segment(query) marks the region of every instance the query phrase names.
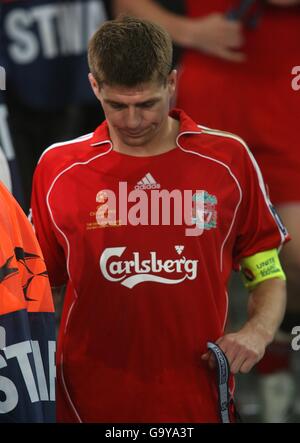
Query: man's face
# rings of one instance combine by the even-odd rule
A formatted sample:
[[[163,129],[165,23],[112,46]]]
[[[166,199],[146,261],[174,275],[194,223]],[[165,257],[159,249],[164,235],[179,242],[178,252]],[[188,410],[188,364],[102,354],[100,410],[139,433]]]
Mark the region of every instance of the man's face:
[[[110,86],[105,84],[99,88],[97,83],[93,84],[93,78],[90,73],[90,80],[94,91],[101,103],[108,123],[111,134],[115,139],[118,144],[129,147],[140,147],[145,146],[161,136],[164,130],[168,120],[169,106],[170,100],[175,91],[176,79],[176,71],[172,71],[165,86],[155,82],[145,83],[132,88],[121,86]]]

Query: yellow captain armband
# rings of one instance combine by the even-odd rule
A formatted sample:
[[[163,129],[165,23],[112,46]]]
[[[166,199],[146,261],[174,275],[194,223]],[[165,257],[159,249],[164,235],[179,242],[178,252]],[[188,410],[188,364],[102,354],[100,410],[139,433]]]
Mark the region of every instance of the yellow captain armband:
[[[266,280],[273,278],[278,278],[282,280],[286,280],[286,277],[282,268],[278,255],[277,249],[273,249],[258,253],[252,256],[247,257],[242,259],[241,264],[242,279],[244,284],[246,288],[251,290],[255,288],[258,284]]]

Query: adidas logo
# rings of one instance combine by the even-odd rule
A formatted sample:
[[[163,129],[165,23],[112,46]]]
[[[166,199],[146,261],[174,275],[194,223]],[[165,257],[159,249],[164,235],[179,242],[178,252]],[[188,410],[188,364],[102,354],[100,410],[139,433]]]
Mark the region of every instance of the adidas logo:
[[[153,177],[150,173],[147,173],[137,184],[135,187],[135,189],[160,189],[161,185],[157,183]]]

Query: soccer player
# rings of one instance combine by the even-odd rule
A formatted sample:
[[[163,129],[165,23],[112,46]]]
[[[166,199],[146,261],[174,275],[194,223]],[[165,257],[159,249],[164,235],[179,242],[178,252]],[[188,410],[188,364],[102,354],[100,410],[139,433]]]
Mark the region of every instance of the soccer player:
[[[42,156],[35,172],[32,199],[33,222],[45,257],[51,283],[55,287],[68,284],[58,344],[58,421],[74,422],[220,422],[217,384],[213,356],[207,349],[207,342],[216,342],[226,355],[232,373],[247,372],[262,358],[267,344],[271,342],[284,314],[286,299],[284,278],[276,250],[288,237],[268,199],[261,174],[246,144],[237,136],[199,126],[180,109],[168,109],[176,87],[176,71],[172,69],[172,42],[166,31],[151,22],[125,17],[104,24],[94,35],[89,44],[90,83],[105,112],[106,121],[92,133],[66,143],[58,143],[48,148]],[[249,319],[239,331],[224,334],[228,304],[227,285],[231,270],[241,268],[249,291]],[[233,380],[231,376],[229,396],[233,396]]]
[[[50,287],[44,261],[32,227],[19,205],[5,187],[0,182],[0,377],[1,381],[0,386],[1,397],[0,408],[0,423],[7,422],[55,422],[55,340],[54,311]]]
[[[293,74],[295,84],[300,55],[299,45],[300,37],[300,0],[211,0],[207,2],[192,0],[182,0],[186,7],[186,15],[180,15],[168,10],[167,3],[162,0],[115,0],[117,12],[128,12],[141,18],[151,19],[163,25],[170,32],[174,41],[183,48],[177,95],[177,105],[185,110],[193,119],[211,127],[218,128],[238,134],[250,144],[251,150],[261,169],[270,197],[293,240],[284,247],[281,253],[281,260],[287,276],[287,307],[284,319],[274,342],[268,348],[266,355],[257,368],[259,373],[262,398],[262,420],[268,422],[286,421],[294,400],[295,388],[291,371],[292,355],[290,346],[292,329],[299,324],[300,314],[300,233],[299,229],[300,219],[300,155],[298,147],[299,96],[293,83]]]

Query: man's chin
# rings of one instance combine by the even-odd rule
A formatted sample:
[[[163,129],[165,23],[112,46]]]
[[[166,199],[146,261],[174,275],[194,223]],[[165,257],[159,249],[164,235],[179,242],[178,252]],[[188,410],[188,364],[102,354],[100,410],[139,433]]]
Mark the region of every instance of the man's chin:
[[[148,143],[151,139],[151,137],[147,137],[143,135],[138,137],[139,136],[130,137],[132,136],[123,137],[122,142],[123,140],[123,143],[130,147],[134,147],[143,146]]]

